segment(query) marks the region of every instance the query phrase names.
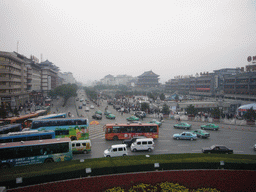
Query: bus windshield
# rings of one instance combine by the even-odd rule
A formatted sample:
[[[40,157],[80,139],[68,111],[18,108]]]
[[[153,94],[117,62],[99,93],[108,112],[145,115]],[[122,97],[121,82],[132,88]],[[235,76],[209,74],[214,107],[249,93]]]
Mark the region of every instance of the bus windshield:
[[[159,137],[159,129],[157,124],[141,123],[138,123],[134,124],[107,124],[104,126],[105,132],[105,139],[108,140],[119,140],[128,139],[132,138],[136,136],[144,136],[156,139]]]

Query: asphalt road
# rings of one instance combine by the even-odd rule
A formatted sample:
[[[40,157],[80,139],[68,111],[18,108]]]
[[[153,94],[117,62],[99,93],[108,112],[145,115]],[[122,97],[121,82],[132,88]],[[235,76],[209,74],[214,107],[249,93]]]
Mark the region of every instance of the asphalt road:
[[[155,140],[155,149],[151,152],[132,152],[128,149],[128,155],[166,154],[189,153],[201,153],[201,149],[204,147],[208,147],[214,144],[221,144],[233,149],[235,154],[256,154],[253,147],[256,142],[256,127],[228,125],[218,124],[221,128],[217,131],[206,130],[210,133],[210,138],[204,139],[199,138],[195,141],[185,140],[174,140],[172,137],[174,133],[180,133],[187,130],[173,128],[173,125],[177,122],[174,120],[165,120],[163,124],[159,129],[159,139]],[[118,112],[109,104],[108,108],[112,113],[116,115],[116,119],[112,120],[106,119],[104,115],[102,120],[99,120],[100,125],[90,125],[89,129],[91,142],[92,142],[92,151],[88,154],[75,154],[73,159],[101,158],[105,149],[109,148],[112,144],[119,144],[123,141],[106,141],[104,137],[103,126],[107,123],[127,123],[126,118],[132,115],[133,111],[129,114],[124,114],[122,115]],[[70,98],[67,103],[66,107],[62,107],[63,102],[62,99],[54,100],[52,110],[52,112],[66,112],[70,111],[74,117],[83,115],[83,116],[88,118],[90,123],[93,119],[90,117],[98,110],[104,111],[108,101],[102,99],[99,107],[90,101],[90,103],[86,106],[94,105],[95,108],[87,112],[84,111],[85,107],[84,105],[81,110],[77,107],[83,103],[74,99],[76,98]],[[191,130],[200,129],[200,125],[206,124],[202,122],[191,122],[192,126]],[[78,94],[79,99],[86,98],[85,92]],[[145,117],[142,122],[148,122],[155,117]]]

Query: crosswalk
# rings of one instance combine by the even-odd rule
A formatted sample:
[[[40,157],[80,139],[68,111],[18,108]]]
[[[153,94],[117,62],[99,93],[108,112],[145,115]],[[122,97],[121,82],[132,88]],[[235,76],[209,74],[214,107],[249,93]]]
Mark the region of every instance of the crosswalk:
[[[101,139],[105,139],[105,132],[103,130],[103,125],[99,124],[100,125],[90,125],[89,128],[89,137],[92,141],[92,139],[97,139],[97,138]]]

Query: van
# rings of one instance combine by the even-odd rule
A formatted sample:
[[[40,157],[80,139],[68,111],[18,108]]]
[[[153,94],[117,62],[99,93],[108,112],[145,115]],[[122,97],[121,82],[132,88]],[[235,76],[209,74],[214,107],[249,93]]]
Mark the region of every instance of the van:
[[[104,157],[113,157],[120,156],[124,156],[128,155],[126,144],[119,144],[117,145],[112,145],[108,150],[107,148],[104,152]]]
[[[134,151],[142,150],[146,150],[150,151],[154,150],[154,143],[153,138],[147,138],[143,139],[136,139],[136,141],[135,142],[131,144],[131,151],[136,152]]]
[[[91,141],[89,140],[73,140],[72,142],[71,140],[72,146],[72,152],[75,153],[89,153],[91,150]]]

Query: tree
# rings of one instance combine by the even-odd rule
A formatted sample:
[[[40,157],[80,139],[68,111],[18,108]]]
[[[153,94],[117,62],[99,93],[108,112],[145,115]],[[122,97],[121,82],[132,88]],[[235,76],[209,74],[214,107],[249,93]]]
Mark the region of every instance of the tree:
[[[165,115],[169,115],[170,111],[169,106],[165,103],[163,104],[162,113]]]
[[[213,117],[213,118],[218,119],[220,118],[221,114],[221,110],[218,108],[214,108],[211,113]]]
[[[165,96],[164,93],[161,93],[159,97],[160,97],[161,100],[165,100]]]
[[[2,105],[0,109],[0,118],[4,118],[3,119],[7,117],[7,112],[3,105]]]
[[[186,109],[187,114],[190,115],[196,116],[195,115],[197,114],[197,110],[193,105],[189,105]]]
[[[60,96],[64,98],[64,103],[63,105],[64,107],[67,101],[70,97],[75,97],[77,96],[76,91],[77,93],[77,85],[75,84],[66,84],[59,86],[55,88],[51,94]]]
[[[149,111],[149,104],[145,102],[144,102],[142,103],[141,104],[141,109],[142,111],[146,111],[148,109]]]
[[[247,120],[254,121],[256,118],[256,114],[254,110],[253,111],[253,107],[252,107],[248,110],[247,111],[244,115],[245,119]]]
[[[14,115],[17,116],[19,115],[19,112],[17,108],[15,107],[14,111],[13,112]]]

